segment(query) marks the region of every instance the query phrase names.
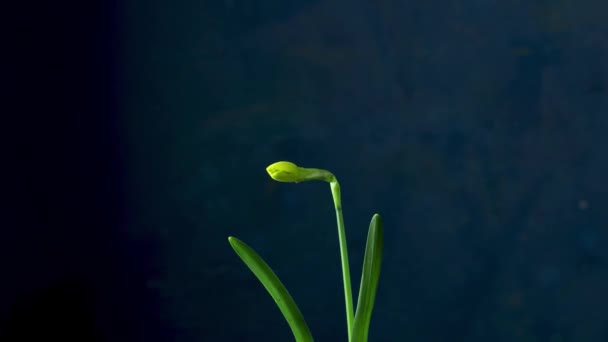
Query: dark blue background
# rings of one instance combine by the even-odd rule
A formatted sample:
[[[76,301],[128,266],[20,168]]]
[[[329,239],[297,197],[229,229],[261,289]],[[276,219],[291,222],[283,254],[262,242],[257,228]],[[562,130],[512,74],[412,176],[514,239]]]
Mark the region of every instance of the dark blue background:
[[[266,258],[294,296],[318,341],[344,341],[346,336],[337,234],[329,187],[321,183],[283,184],[271,181],[263,169],[277,159],[330,170],[340,179],[355,291],[358,285],[368,223],[373,213],[381,213],[385,224],[385,256],[369,341],[608,341],[608,185],[608,136],[608,3],[601,1],[388,1],[130,1],[70,2],[14,5],[5,12],[7,51],[3,146],[3,206],[1,247],[0,340],[23,341],[38,337],[85,341],[289,341],[292,334],[274,303],[229,247],[227,235],[240,237]]]

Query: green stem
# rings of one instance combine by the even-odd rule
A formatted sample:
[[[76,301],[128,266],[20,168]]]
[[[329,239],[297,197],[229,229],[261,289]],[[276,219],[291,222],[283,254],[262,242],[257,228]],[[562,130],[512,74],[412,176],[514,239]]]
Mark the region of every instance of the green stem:
[[[337,221],[341,259],[343,278],[345,301],[348,337],[348,341],[351,341],[351,336],[354,318],[353,302],[350,277],[349,262],[345,229],[344,224],[341,201],[341,196],[339,183],[335,177],[331,177],[334,178],[330,181],[330,185],[335,208]]]

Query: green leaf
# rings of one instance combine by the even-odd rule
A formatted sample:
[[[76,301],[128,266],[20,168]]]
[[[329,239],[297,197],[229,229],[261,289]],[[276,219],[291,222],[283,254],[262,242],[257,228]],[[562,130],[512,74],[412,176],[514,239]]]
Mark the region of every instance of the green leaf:
[[[297,342],[310,342],[314,341],[310,331],[297,305],[287,290],[276,275],[265,261],[249,246],[235,237],[229,237],[228,239],[232,247],[242,260],[256,276],[272,297],[287,321]]]
[[[366,342],[368,338],[368,333],[380,274],[383,245],[383,228],[382,221],[379,215],[375,214],[370,223],[364,258],[362,274],[356,311],[353,325],[352,342]]]

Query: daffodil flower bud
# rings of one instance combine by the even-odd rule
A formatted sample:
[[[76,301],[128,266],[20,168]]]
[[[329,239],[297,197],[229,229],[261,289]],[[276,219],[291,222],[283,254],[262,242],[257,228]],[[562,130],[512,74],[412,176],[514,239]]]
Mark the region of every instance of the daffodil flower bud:
[[[311,168],[306,168],[300,167],[291,162],[285,161],[281,161],[271,164],[265,169],[272,179],[281,182],[287,182],[296,183],[304,181],[317,180],[322,180],[331,183],[335,181],[335,176],[330,172],[326,170]]]

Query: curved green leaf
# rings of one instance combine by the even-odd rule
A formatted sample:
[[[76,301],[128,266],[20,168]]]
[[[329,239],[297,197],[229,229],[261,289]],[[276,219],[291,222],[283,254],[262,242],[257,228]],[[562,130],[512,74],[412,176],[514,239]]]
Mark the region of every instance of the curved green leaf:
[[[368,333],[380,274],[383,245],[383,228],[382,221],[379,215],[375,214],[370,223],[364,258],[362,274],[356,311],[353,325],[352,342],[366,342],[368,338]]]
[[[287,290],[276,275],[265,261],[249,246],[240,240],[234,237],[229,237],[228,239],[232,247],[237,254],[255,275],[263,285],[272,297],[284,316],[288,323],[297,342],[310,342],[314,341],[311,333],[297,305]]]

